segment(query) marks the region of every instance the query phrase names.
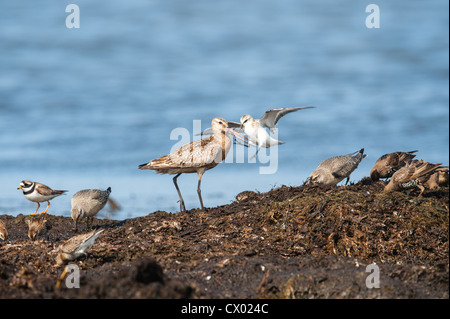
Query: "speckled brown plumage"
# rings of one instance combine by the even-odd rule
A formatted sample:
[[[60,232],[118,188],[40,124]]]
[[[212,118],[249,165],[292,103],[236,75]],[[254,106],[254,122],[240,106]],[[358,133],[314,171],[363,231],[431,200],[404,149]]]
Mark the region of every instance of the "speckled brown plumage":
[[[177,184],[177,178],[183,173],[198,173],[198,184],[197,191],[202,210],[204,207],[200,189],[202,177],[205,171],[213,168],[225,159],[231,145],[231,140],[225,133],[232,134],[243,140],[244,138],[228,127],[228,122],[222,118],[218,117],[213,119],[211,123],[213,135],[207,139],[197,140],[182,146],[169,154],[153,160],[147,163],[141,165],[137,168],[144,170],[147,169],[154,170],[158,173],[163,174],[176,174],[173,181],[178,193],[180,201],[180,210],[185,212],[186,208],[181,193]]]
[[[29,227],[28,232],[28,236],[32,241],[36,240],[37,236],[40,235],[45,235],[47,232],[47,220],[42,218],[34,218],[32,219],[27,219],[26,222],[27,223]]]
[[[449,184],[449,168],[450,167],[446,166],[444,167],[440,167],[436,169],[436,171],[422,184],[428,189],[435,190],[440,188]]]
[[[1,219],[0,221],[0,239],[5,240],[6,240],[8,236],[8,232],[4,223]]]
[[[420,197],[425,189],[423,183],[427,181],[434,172],[440,167],[441,163],[437,164],[432,164],[421,159],[415,159],[409,161],[406,166],[402,167],[397,171],[393,174],[388,184],[384,187],[384,192],[399,191],[404,189],[408,189],[418,187],[421,191],[419,195]]]
[[[82,234],[74,236],[58,247],[57,251],[58,253],[56,259],[57,264],[61,265],[68,261],[74,260],[82,255],[86,255],[86,251],[93,245],[96,239],[104,230],[104,229],[97,230],[93,230],[87,233]]]
[[[419,152],[416,150],[412,151],[406,152],[396,152],[385,154],[378,159],[375,164],[371,170],[370,174],[371,178],[375,181],[383,178],[387,178],[391,177],[394,173],[396,171],[402,167],[405,166],[408,161],[412,159],[416,156],[414,153]]]

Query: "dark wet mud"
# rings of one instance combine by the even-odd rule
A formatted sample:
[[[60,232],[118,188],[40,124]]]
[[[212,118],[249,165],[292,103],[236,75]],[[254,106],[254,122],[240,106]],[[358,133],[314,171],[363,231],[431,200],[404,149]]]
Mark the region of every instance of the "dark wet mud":
[[[326,188],[306,186],[277,188],[265,193],[245,192],[237,195],[236,201],[228,205],[179,213],[154,212],[146,216],[119,221],[95,218],[94,227],[106,228],[85,256],[73,261],[79,268],[79,288],[67,288],[65,278],[57,285],[64,267],[56,266],[54,250],[63,242],[74,235],[71,218],[47,215],[47,231],[32,242],[27,236],[26,215],[10,216],[0,215],[9,232],[8,238],[0,243],[0,298],[449,298],[449,187],[425,192],[422,197],[417,197],[419,192],[382,194],[383,182],[375,182],[364,179],[354,185]],[[366,281],[371,272],[366,272],[366,266],[374,262],[379,270],[379,288],[368,288]],[[82,223],[79,232],[85,232],[86,226]]]

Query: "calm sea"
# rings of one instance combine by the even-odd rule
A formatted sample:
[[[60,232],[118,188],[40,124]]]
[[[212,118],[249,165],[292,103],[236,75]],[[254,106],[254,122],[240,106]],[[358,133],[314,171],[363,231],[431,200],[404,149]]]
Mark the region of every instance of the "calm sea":
[[[36,180],[56,189],[67,189],[68,193],[51,201],[50,214],[69,216],[70,198],[76,191],[86,188],[112,188],[111,196],[123,208],[112,217],[118,219],[146,215],[157,210],[177,211],[178,197],[170,176],[137,169],[138,165],[168,153],[179,140],[170,138],[174,128],[185,128],[193,135],[193,120],[199,120],[204,130],[217,115],[237,122],[243,113],[259,117],[270,108],[308,105],[317,107],[288,114],[278,122],[278,138],[286,143],[278,148],[276,168],[274,174],[260,174],[260,168],[269,165],[260,162],[248,163],[248,150],[235,145],[231,159],[205,174],[201,183],[205,206],[210,207],[230,203],[238,193],[245,190],[264,191],[283,185],[300,185],[323,159],[356,151],[363,147],[368,155],[350,178],[355,182],[368,175],[377,158],[388,152],[419,150],[418,158],[449,165],[449,82],[448,1],[378,1],[380,28],[366,28],[367,3],[353,0],[298,1],[231,0],[223,1],[196,0],[48,1],[3,1],[0,5],[0,214],[29,214],[35,210],[36,204],[28,201],[17,188],[22,179]],[[196,189],[197,175],[188,173],[178,179],[188,209],[199,207]],[[80,10],[80,28],[66,28],[66,5],[77,4]],[[244,163],[237,163],[236,154],[244,154]],[[109,216],[106,209],[100,217]]]

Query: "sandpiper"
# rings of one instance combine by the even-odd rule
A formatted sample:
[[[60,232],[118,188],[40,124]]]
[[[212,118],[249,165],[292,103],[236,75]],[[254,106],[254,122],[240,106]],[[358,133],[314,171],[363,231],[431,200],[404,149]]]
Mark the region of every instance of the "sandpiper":
[[[71,200],[71,216],[75,224],[75,231],[77,231],[78,221],[85,217],[88,219],[88,225],[92,221],[93,217],[104,207],[108,200],[109,196],[111,192],[111,187],[109,187],[105,190],[93,189],[89,189],[81,190],[74,194]]]
[[[345,185],[349,180],[351,173],[357,168],[359,164],[367,155],[364,154],[364,147],[362,149],[356,152],[345,155],[332,157],[321,162],[315,171],[309,176],[310,183],[315,184],[319,184],[327,186],[337,185],[341,181],[345,178],[347,178]]]
[[[248,144],[257,146],[257,150],[255,155],[258,153],[261,147],[268,148],[275,145],[284,144],[282,141],[272,138],[265,128],[268,128],[272,134],[275,133],[275,127],[278,121],[284,116],[289,113],[302,109],[315,108],[310,106],[303,106],[301,107],[293,107],[279,108],[268,110],[260,119],[255,119],[250,115],[243,115],[240,119],[240,123],[229,121],[229,127],[234,129],[243,130],[248,137]],[[200,134],[205,135],[211,134],[211,129],[207,129]]]
[[[97,229],[91,231],[87,233],[77,235],[71,238],[57,248],[58,256],[57,254],[56,260],[57,264],[61,265],[68,261],[74,260],[79,257],[83,255],[87,256],[86,252],[94,243],[96,239],[105,229]]]
[[[435,172],[429,177],[427,181],[425,181],[423,185],[427,188],[433,190],[439,189],[442,186],[448,185],[449,183],[449,166],[438,167]]]
[[[0,239],[5,240],[8,236],[8,232],[4,223],[1,219],[0,222]]]
[[[138,169],[149,169],[154,170],[158,173],[163,174],[176,174],[173,181],[179,196],[180,210],[185,212],[186,208],[181,193],[177,184],[177,178],[183,173],[198,173],[198,184],[197,191],[202,211],[204,208],[201,192],[201,180],[205,171],[213,168],[225,159],[231,145],[231,140],[226,134],[231,134],[244,141],[244,137],[228,127],[228,123],[224,118],[217,117],[212,120],[211,124],[213,132],[212,136],[208,138],[194,141],[190,143],[186,144],[169,154],[153,160],[147,163],[139,165]]]
[[[427,181],[434,172],[440,167],[441,163],[437,164],[432,164],[421,159],[415,159],[409,161],[406,166],[402,167],[397,171],[393,174],[388,184],[384,187],[384,192],[399,191],[405,189],[409,189],[417,187],[421,190],[420,194],[417,196],[421,196],[425,189],[423,183]]]
[[[393,175],[395,171],[396,171],[407,164],[405,163],[417,156],[413,153],[419,152],[416,150],[412,151],[406,152],[396,152],[385,154],[378,159],[375,164],[371,170],[370,175],[371,179],[375,181],[379,180],[381,178],[389,178]]]
[[[265,112],[265,113],[262,117],[258,119],[254,119],[251,115],[243,115],[240,119],[240,123],[231,122],[230,127],[243,127],[245,134],[248,135],[249,140],[260,147],[268,148],[274,145],[283,144],[284,142],[277,140],[273,139],[267,132],[264,128],[268,128],[272,134],[275,132],[275,127],[277,123],[281,118],[287,114],[298,110],[303,109],[314,108],[309,106],[305,106],[301,107],[292,107],[272,109]]]
[[[39,219],[27,219],[26,222],[28,224],[29,228],[28,232],[28,236],[33,242],[39,234],[45,234],[47,230],[46,224],[48,220],[41,218],[37,218]]]
[[[28,180],[23,180],[18,188],[18,189],[22,189],[24,196],[29,200],[33,202],[37,202],[38,206],[36,210],[32,215],[36,214],[40,206],[40,202],[48,201],[48,205],[45,211],[40,213],[41,215],[42,213],[46,214],[50,205],[50,200],[67,192],[66,190],[54,190],[47,186],[43,184],[37,182],[33,182]]]

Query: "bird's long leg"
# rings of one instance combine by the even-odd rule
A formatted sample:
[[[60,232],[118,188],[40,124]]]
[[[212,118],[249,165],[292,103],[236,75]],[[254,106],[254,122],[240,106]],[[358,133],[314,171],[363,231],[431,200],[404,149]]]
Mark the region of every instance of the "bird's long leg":
[[[56,288],[58,289],[60,287],[61,283],[66,275],[67,274],[67,270],[68,266],[66,265],[56,284]]]
[[[197,191],[201,206],[201,209],[204,210],[204,207],[201,194],[201,179],[204,172],[202,171],[200,172],[198,172],[198,186]]]
[[[177,179],[181,174],[182,173],[178,173],[173,179],[174,184],[178,193],[180,200],[180,211],[182,212],[186,210],[185,207],[184,201],[182,197],[181,193],[177,184]]]
[[[38,206],[35,212],[30,215],[36,215],[36,214],[40,207],[40,203],[38,201]]]
[[[249,147],[251,145],[247,143],[247,144],[240,142],[234,137],[233,138],[233,144],[241,145],[245,147]]]
[[[258,153],[261,148],[261,146],[258,146],[258,147],[255,153],[250,159],[251,160],[252,160],[256,157]]]
[[[74,222],[74,226],[73,231],[76,233],[78,230],[78,218],[76,218]]]
[[[425,187],[423,185],[419,184],[418,187],[421,191],[420,192],[418,196],[419,197],[421,197],[424,191],[425,191]]]
[[[39,212],[39,216],[41,214],[46,214],[50,205],[50,201],[48,201],[48,205],[45,211],[40,213]]]

